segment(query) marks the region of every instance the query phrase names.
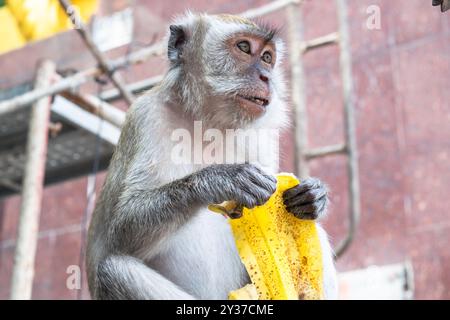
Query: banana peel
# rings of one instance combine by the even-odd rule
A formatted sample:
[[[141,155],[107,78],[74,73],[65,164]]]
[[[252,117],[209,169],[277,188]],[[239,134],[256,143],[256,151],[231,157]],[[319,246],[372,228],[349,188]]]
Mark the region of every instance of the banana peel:
[[[299,184],[299,180],[291,174],[283,173],[277,176],[277,187],[275,192],[265,204],[252,209],[242,208],[242,215],[238,218],[228,220],[234,235],[240,257],[248,272],[252,283],[240,289],[230,292],[229,299],[236,300],[246,299],[273,300],[296,300],[301,299],[310,300],[323,299],[323,273],[321,246],[315,221],[299,219],[285,209],[282,196],[285,191]],[[208,207],[213,211],[236,216],[236,205],[234,201]]]

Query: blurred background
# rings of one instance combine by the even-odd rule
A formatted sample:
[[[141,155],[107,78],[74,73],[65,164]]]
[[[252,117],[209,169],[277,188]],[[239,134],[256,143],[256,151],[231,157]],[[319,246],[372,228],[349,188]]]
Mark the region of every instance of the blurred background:
[[[160,44],[173,17],[189,9],[195,12],[246,14],[280,27],[288,49],[285,64],[287,81],[294,90],[291,94],[292,118],[295,126],[285,132],[281,141],[282,171],[306,173],[323,179],[331,188],[331,207],[323,224],[339,254],[337,261],[341,299],[450,299],[450,291],[450,145],[450,13],[432,6],[432,0],[351,0],[343,1],[195,0],[183,1],[165,0],[72,0],[71,22],[57,0],[0,0],[0,299],[10,298],[16,245],[20,241],[31,243],[30,252],[21,255],[32,265],[25,266],[29,275],[34,270],[31,299],[89,299],[85,278],[81,278],[81,288],[73,278],[73,266],[82,266],[85,231],[95,199],[101,187],[123,116],[129,105],[118,88],[130,99],[156,84],[168,66]],[[52,99],[50,123],[44,124],[48,133],[48,154],[45,160],[45,185],[39,217],[40,192],[33,208],[36,222],[22,230],[32,230],[30,240],[17,237],[24,189],[24,167],[39,168],[39,163],[27,163],[27,133],[32,117],[29,106],[37,100],[24,94],[39,86],[36,76],[44,58],[52,61],[57,71],[48,77],[53,84],[66,80],[65,85]],[[95,69],[107,60],[103,70],[115,68],[113,80]],[[96,49],[97,59],[79,33],[84,31]],[[33,236],[37,238],[35,258],[33,262]],[[105,102],[99,115],[99,97]]]

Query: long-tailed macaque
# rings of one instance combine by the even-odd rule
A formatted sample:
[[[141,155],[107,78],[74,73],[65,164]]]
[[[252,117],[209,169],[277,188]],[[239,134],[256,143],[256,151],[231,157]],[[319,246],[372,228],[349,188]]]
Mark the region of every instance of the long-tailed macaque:
[[[249,208],[264,204],[275,190],[279,155],[272,147],[278,143],[278,136],[269,136],[257,142],[258,159],[218,163],[191,162],[173,163],[172,150],[178,142],[171,138],[174,131],[181,129],[194,135],[194,122],[200,121],[204,130],[211,129],[222,132],[228,129],[282,129],[288,121],[285,99],[285,88],[280,64],[283,54],[283,43],[274,29],[236,16],[196,14],[188,13],[171,25],[168,43],[169,68],[161,84],[140,97],[131,107],[110,165],[105,183],[94,212],[89,231],[87,257],[88,282],[92,297],[96,299],[226,299],[229,292],[245,285],[250,281],[246,270],[239,257],[230,227],[223,216],[208,211],[206,205],[231,200]],[[327,188],[316,178],[307,178],[299,185],[283,193],[287,210],[301,219],[319,219],[327,209]],[[335,271],[330,246],[324,231],[319,227],[323,250],[325,298],[336,298]],[[245,148],[234,148],[235,156],[247,153]]]

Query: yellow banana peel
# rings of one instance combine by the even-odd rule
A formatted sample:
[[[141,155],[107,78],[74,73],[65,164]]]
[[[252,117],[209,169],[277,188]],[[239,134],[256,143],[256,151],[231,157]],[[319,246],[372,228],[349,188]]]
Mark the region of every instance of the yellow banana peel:
[[[277,175],[277,190],[265,204],[252,209],[244,208],[240,218],[228,220],[233,232],[240,257],[250,276],[252,284],[240,289],[230,292],[229,299],[237,300],[244,299],[275,300],[279,299],[286,300],[307,299],[305,300],[323,299],[323,285],[321,244],[315,222],[310,220],[302,220],[287,212],[283,203],[283,192],[299,184],[299,180],[291,174],[284,173]],[[221,212],[216,205],[208,207],[214,211]],[[226,203],[227,209],[228,211],[231,203]]]

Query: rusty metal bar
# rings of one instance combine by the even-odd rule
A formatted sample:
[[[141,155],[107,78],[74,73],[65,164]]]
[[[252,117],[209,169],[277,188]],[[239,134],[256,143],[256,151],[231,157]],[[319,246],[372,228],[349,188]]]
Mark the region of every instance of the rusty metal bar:
[[[60,95],[78,106],[83,109],[93,114],[115,126],[121,128],[125,121],[125,112],[96,97],[96,96],[84,94],[79,94],[68,91],[63,91]]]
[[[340,39],[340,65],[344,97],[344,107],[345,135],[348,154],[348,159],[347,166],[349,181],[349,223],[347,235],[337,247],[335,251],[338,258],[346,251],[353,240],[360,216],[360,199],[358,159],[356,136],[355,109],[354,86],[352,76],[352,63],[350,41],[350,34],[348,20],[348,13],[347,0],[336,0],[338,15]]]
[[[162,81],[163,77],[163,75],[159,75],[154,77],[135,82],[136,83],[129,84],[127,87],[128,90],[134,93],[142,92],[144,90],[148,90],[155,86]],[[100,97],[101,99],[108,102],[113,101],[119,98],[120,98],[120,94],[117,89],[113,88],[112,89],[101,92]]]
[[[131,64],[137,64],[142,63],[146,61],[152,57],[161,56],[165,52],[166,48],[166,44],[161,42],[152,45],[146,48],[141,49],[135,52],[133,52],[127,56],[120,57],[110,63],[113,69],[119,69]]]
[[[348,153],[347,152],[347,148],[345,144],[335,144],[337,145],[333,145],[322,147],[311,149],[306,151],[305,156],[307,160],[311,160],[317,158],[331,155]]]
[[[339,33],[337,32],[333,32],[333,33],[313,39],[304,42],[301,47],[302,52],[304,53],[311,50],[316,49],[333,44],[334,44],[338,43],[339,39]]]
[[[102,72],[96,68],[90,68],[74,75],[60,80],[55,83],[44,88],[36,88],[23,94],[10,99],[5,101],[0,102],[0,116],[4,115],[4,114],[16,111],[26,107],[38,100],[45,97],[58,93],[65,90],[73,89],[82,84],[90,80],[95,76],[100,74]]]
[[[31,299],[34,272],[34,264],[37,245],[37,235],[39,227],[39,219],[41,208],[45,170],[48,136],[48,128],[50,117],[51,102],[49,97],[38,100],[34,105],[31,110],[26,153],[25,171],[22,186],[22,201],[20,213],[11,288],[11,299]],[[55,65],[52,61],[45,60],[39,65],[36,78],[35,87],[39,89],[48,86],[55,71]]]
[[[113,145],[116,145],[120,136],[120,128],[104,120],[98,116],[84,109],[61,96],[56,96],[52,105],[52,112],[63,118],[78,127],[97,136],[103,140]],[[100,124],[101,126],[101,130],[99,130]]]
[[[81,37],[86,45],[93,55],[98,62],[101,70],[109,77],[116,88],[118,89],[122,96],[129,105],[134,101],[134,96],[126,88],[119,74],[110,65],[107,59],[103,54],[98,48],[94,42],[91,36],[87,30],[82,22],[81,18],[78,13],[74,8],[70,0],[59,0],[59,2],[66,14],[70,19],[73,23],[74,27]]]

